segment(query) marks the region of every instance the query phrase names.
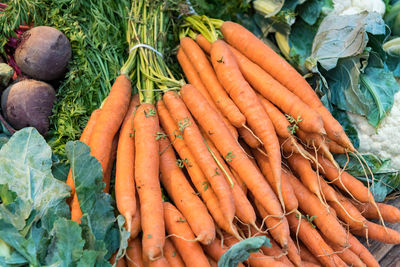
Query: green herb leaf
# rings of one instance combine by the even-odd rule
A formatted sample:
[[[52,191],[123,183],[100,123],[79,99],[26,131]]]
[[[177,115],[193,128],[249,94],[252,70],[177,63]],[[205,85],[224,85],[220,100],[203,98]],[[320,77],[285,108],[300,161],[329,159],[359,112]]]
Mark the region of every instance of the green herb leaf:
[[[232,151],[229,151],[225,157],[225,160],[229,162],[230,161],[232,161],[235,157],[235,156]]]

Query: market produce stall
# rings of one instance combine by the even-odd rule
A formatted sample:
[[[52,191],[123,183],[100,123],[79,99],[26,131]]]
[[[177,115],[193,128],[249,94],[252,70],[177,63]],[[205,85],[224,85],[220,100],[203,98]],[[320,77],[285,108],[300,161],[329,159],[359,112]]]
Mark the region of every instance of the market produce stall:
[[[400,201],[397,197],[400,189],[399,143],[396,136],[400,131],[400,30],[400,0],[363,2],[331,0],[177,1],[134,1],[16,0],[0,3],[0,82],[1,90],[0,143],[0,266],[367,266],[393,266],[400,257]]]

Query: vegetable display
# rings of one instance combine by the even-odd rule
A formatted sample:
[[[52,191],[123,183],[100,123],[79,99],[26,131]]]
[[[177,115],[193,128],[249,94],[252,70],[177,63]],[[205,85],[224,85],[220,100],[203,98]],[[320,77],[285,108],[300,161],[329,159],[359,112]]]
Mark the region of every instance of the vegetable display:
[[[358,115],[375,130],[388,123],[400,88],[398,67],[396,3],[376,1],[360,6],[339,1],[254,0],[250,3],[231,1],[154,1],[144,0],[111,2],[107,0],[87,3],[65,0],[49,3],[43,0],[20,0],[0,5],[0,21],[5,25],[0,37],[1,50],[13,72],[6,71],[3,85],[8,87],[2,94],[0,140],[0,266],[224,266],[380,266],[369,249],[369,240],[395,245],[400,244],[400,233],[390,227],[400,221],[400,209],[383,202],[391,192],[400,190],[400,175],[397,166],[374,151],[366,151],[363,136],[355,119]]]

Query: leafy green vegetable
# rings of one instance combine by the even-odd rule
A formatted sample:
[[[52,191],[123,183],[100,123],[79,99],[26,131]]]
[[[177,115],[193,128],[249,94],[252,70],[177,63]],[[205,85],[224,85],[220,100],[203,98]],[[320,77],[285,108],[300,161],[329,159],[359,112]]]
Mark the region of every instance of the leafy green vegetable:
[[[227,251],[222,255],[218,262],[218,267],[233,267],[237,266],[239,262],[242,262],[246,260],[250,257],[249,253],[256,252],[260,249],[261,246],[265,246],[271,249],[271,244],[269,240],[266,236],[258,236],[254,237],[248,238],[235,244]]]
[[[308,0],[303,4],[298,7],[297,11],[299,15],[306,23],[310,25],[314,25],[316,23],[322,12],[327,12],[329,9],[329,11],[333,8],[333,4],[332,1],[328,0]]]
[[[342,168],[346,165],[346,171],[357,178],[361,180],[367,185],[367,181],[366,174],[367,174],[369,185],[370,183],[370,190],[373,194],[376,201],[380,202],[384,201],[385,197],[389,194],[395,190],[400,188],[400,172],[391,168],[390,165],[390,159],[381,159],[375,155],[369,154],[364,154],[362,155],[364,159],[374,175],[374,181],[364,165],[364,170],[359,161],[354,155],[350,155],[348,162],[347,160],[347,156],[342,154],[340,155],[335,155],[335,159]]]
[[[313,42],[312,52],[310,61],[319,62],[325,70],[330,70],[334,68],[340,58],[345,58],[362,54],[368,43],[368,32],[375,35],[384,34],[385,32],[385,24],[382,18],[379,14],[374,12],[372,13],[364,12],[359,14],[349,15],[344,15],[340,16],[332,12],[328,16],[323,19]],[[315,64],[311,67],[316,68]]]

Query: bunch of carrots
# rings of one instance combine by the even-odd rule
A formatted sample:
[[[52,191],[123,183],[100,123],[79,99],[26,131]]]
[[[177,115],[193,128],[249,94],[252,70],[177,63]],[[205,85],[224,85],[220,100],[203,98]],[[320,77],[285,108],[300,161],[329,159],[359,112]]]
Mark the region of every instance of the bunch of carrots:
[[[241,25],[193,15],[185,17],[177,57],[188,83],[175,79],[163,59],[163,42],[168,22],[162,2],[134,1],[128,32],[128,41],[132,51],[104,104],[92,114],[80,139],[91,147],[91,153],[102,164],[106,193],[109,189],[110,173],[116,156],[115,196],[118,210],[125,218],[130,237],[125,256],[117,260],[119,266],[217,266],[220,257],[233,245],[251,236],[267,236],[273,245],[250,254],[250,258],[238,266],[379,266],[378,262],[354,235],[394,244],[400,243],[400,233],[384,226],[384,221],[400,223],[400,210],[392,206],[376,202],[368,187],[339,167],[331,153],[357,153],[340,124],[335,120],[303,77],[282,58]],[[73,219],[80,221],[79,200],[73,191],[70,203]],[[131,96],[132,82],[138,90],[138,94]],[[72,172],[67,183],[73,188]],[[379,219],[380,225],[367,219]]]

